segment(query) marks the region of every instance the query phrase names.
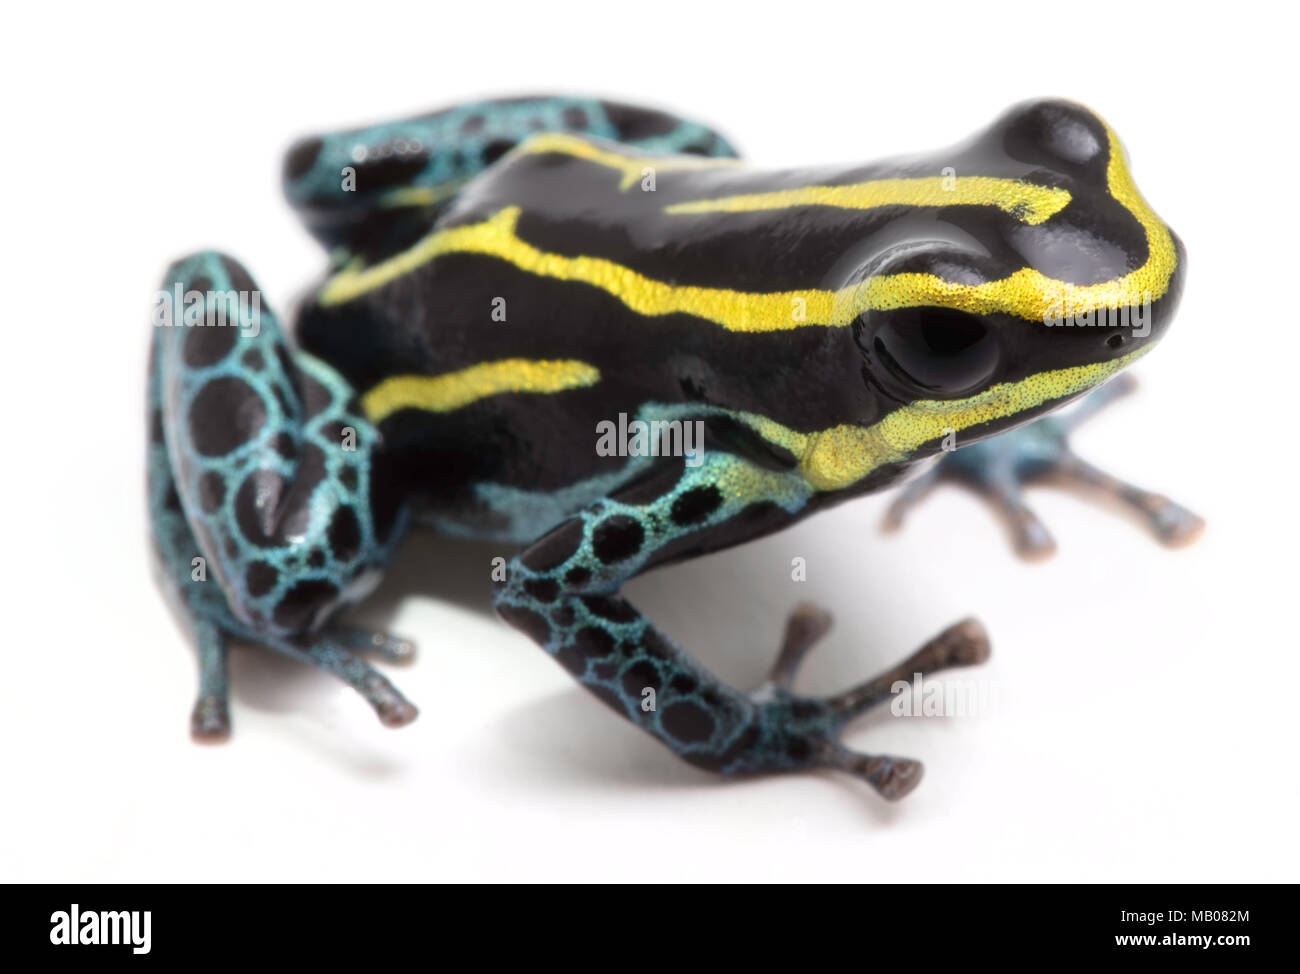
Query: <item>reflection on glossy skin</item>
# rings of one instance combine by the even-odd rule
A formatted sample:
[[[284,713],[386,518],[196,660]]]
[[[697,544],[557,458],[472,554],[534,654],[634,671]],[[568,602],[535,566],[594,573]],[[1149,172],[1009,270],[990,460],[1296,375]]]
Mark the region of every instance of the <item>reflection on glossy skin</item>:
[[[1018,500],[1018,483],[1054,471],[1111,491],[1146,512],[1163,541],[1185,541],[1200,522],[1171,502],[1111,480],[1067,451],[1068,423],[1039,417],[1101,385],[1150,349],[1169,327],[1182,285],[1183,246],[1137,194],[1116,135],[1090,111],[1065,101],[1019,105],[965,144],[927,156],[860,166],[764,172],[739,163],[726,140],[699,124],[648,110],[587,99],[541,98],[479,103],[405,121],[299,141],[285,163],[286,194],[330,253],[334,270],[299,310],[293,347],[264,301],[231,304],[230,295],[259,294],[245,270],[225,255],[201,253],[174,264],[165,278],[150,372],[150,494],[154,531],[168,584],[196,628],[202,679],[193,732],[204,739],[228,734],[224,645],[233,636],[329,669],[360,691],[389,725],[409,722],[416,710],[356,652],[408,658],[406,641],[339,627],[333,619],[372,589],[413,515],[443,532],[523,546],[513,559],[490,568],[497,609],[611,707],[699,766],[730,774],[835,767],[863,777],[888,799],[902,796],[920,780],[918,761],[850,752],[838,742],[844,723],[887,698],[895,679],[986,659],[989,641],[973,619],[948,628],[893,671],[828,699],[796,695],[791,684],[804,653],[827,629],[830,617],[809,605],[795,608],[768,683],[742,693],[712,676],[618,594],[623,582],[646,569],[760,537],[832,504],[895,484],[943,455],[901,500],[894,517],[942,475],[976,485],[1014,519],[1020,551],[1041,554],[1051,540]],[[225,312],[239,327],[198,326]]]

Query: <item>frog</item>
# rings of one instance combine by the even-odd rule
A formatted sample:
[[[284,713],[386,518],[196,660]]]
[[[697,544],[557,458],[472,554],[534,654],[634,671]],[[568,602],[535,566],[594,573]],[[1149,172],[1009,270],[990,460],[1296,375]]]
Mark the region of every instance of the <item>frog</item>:
[[[951,624],[890,670],[829,696],[798,693],[794,682],[806,654],[831,628],[829,612],[805,602],[791,608],[762,685],[738,690],[715,676],[621,594],[634,576],[768,535],[839,504],[900,485],[887,519],[892,526],[941,480],[973,487],[1009,520],[1016,549],[1029,558],[1051,552],[1053,540],[1020,497],[1024,484],[1049,477],[1106,492],[1139,513],[1165,545],[1187,544],[1204,522],[1177,502],[1103,474],[1069,449],[1070,430],[1126,388],[1127,369],[1164,337],[1182,295],[1186,248],[1137,191],[1122,143],[1102,117],[1074,101],[1024,101],[955,147],[871,163],[767,169],[752,166],[712,127],[671,113],[599,99],[545,95],[494,99],[295,141],[284,158],[284,195],[327,254],[327,269],[283,326],[245,267],[222,251],[181,257],[165,273],[154,312],[147,387],[149,515],[161,582],[197,646],[199,685],[190,731],[200,742],[230,736],[228,650],[232,641],[267,649],[328,672],[359,692],[386,726],[408,725],[418,710],[367,658],[402,663],[415,653],[411,640],[345,624],[346,612],[366,599],[413,528],[490,542],[507,552],[482,569],[497,613],[605,704],[693,765],[727,777],[830,769],[854,776],[891,802],[914,790],[924,769],[916,758],[858,752],[842,742],[848,723],[892,698],[898,681],[987,660],[991,639],[973,617]]]

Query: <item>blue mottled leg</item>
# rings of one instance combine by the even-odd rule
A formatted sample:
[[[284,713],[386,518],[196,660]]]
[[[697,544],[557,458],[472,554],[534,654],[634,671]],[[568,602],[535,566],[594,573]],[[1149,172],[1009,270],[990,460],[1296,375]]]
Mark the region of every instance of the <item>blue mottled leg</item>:
[[[551,96],[472,102],[416,117],[300,139],[285,158],[283,182],[286,195],[312,232],[339,263],[356,255],[371,259],[405,246],[428,231],[461,186],[529,137],[541,132],[559,132],[610,139],[655,154],[685,153],[721,157],[736,155],[726,139],[703,125],[654,110],[579,97]]]
[[[965,446],[947,454],[897,496],[886,513],[885,529],[898,529],[906,515],[942,480],[957,482],[981,495],[1000,513],[1010,528],[1013,546],[1019,555],[1030,560],[1045,557],[1055,551],[1055,543],[1040,520],[1023,501],[1022,488],[1029,483],[1050,480],[1070,486],[1085,487],[1115,500],[1137,513],[1148,525],[1161,543],[1175,547],[1193,541],[1204,527],[1203,520],[1168,498],[1116,479],[1078,457],[1068,445],[1068,435],[1074,428],[1135,387],[1134,379],[1125,373],[1103,386],[1062,415],[1050,415],[1005,434]]]
[[[910,759],[852,753],[839,743],[839,735],[849,720],[885,699],[898,674],[975,663],[987,656],[988,642],[973,621],[952,628],[894,671],[836,697],[818,698],[795,696],[790,687],[805,652],[829,627],[829,617],[809,605],[794,611],[768,681],[753,693],[742,693],[717,679],[617,593],[621,584],[641,571],[695,550],[714,548],[779,527],[807,502],[807,487],[796,477],[759,469],[729,455],[713,453],[697,469],[666,470],[661,482],[647,482],[593,505],[556,527],[513,559],[494,596],[501,617],[540,644],[586,688],[692,764],[726,774],[781,772],[827,766],[860,775],[888,800],[901,797],[919,781],[921,766]]]
[[[191,720],[197,739],[221,739],[229,734],[225,646],[232,639],[266,647],[328,671],[361,692],[385,724],[396,725],[412,720],[416,712],[384,678],[348,651],[364,649],[390,659],[408,659],[413,649],[406,640],[332,625],[335,615],[371,590],[400,540],[408,516],[387,484],[377,433],[356,407],[354,392],[328,365],[290,350],[250,277],[235,261],[218,254],[204,253],[174,264],[164,283],[150,358],[148,480],[150,519],[164,587],[193,626],[199,650],[200,694]]]

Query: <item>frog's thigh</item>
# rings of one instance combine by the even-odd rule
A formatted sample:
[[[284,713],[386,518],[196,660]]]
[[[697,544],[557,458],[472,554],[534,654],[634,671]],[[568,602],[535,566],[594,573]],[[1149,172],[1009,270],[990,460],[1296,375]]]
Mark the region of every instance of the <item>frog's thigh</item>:
[[[401,534],[403,512],[376,506],[370,482],[378,476],[372,449],[378,434],[354,408],[352,390],[331,369],[304,355],[295,360],[250,276],[231,258],[204,252],[177,263],[163,282],[170,312],[154,329],[149,392],[151,431],[149,458],[151,524],[167,582],[194,623],[200,651],[201,687],[193,725],[198,737],[222,737],[227,730],[224,649],[227,636],[258,643],[326,669],[361,690],[387,722],[407,712],[381,678],[346,660],[347,648],[366,648],[391,655],[409,655],[409,645],[389,637],[369,638],[355,631],[318,632],[334,610],[352,601],[376,579]],[[176,294],[195,296],[173,307]]]

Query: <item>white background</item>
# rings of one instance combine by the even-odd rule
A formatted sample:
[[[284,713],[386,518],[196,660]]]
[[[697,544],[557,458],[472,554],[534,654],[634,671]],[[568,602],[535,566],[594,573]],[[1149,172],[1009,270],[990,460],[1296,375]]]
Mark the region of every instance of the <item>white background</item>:
[[[4,406],[5,617],[0,688],[0,878],[36,880],[799,879],[882,880],[1297,880],[1295,391],[1297,363],[1293,13],[1242,4],[1156,15],[1135,4],[845,4],[647,5],[388,4],[372,2],[280,12],[263,3],[181,8],[10,11],[4,71]],[[388,732],[348,689],[252,649],[233,654],[233,740],[223,747],[195,747],[186,730],[197,675],[193,654],[149,579],[143,495],[143,376],[151,295],[169,259],[198,247],[219,246],[244,260],[280,309],[323,271],[322,257],[278,195],[279,156],[292,137],[489,95],[554,91],[600,94],[677,110],[719,125],[759,166],[858,160],[949,145],[1027,96],[1066,95],[1096,108],[1126,140],[1138,186],[1187,244],[1191,266],[1179,321],[1138,371],[1143,388],[1077,436],[1079,451],[1117,474],[1172,494],[1207,517],[1210,529],[1193,549],[1169,553],[1122,515],[1046,489],[1030,497],[1061,546],[1054,561],[1026,566],[1011,556],[1000,524],[971,496],[947,487],[892,537],[877,531],[887,495],[855,502],[771,538],[634,581],[631,597],[719,674],[742,687],[761,679],[790,605],[811,598],[834,609],[838,626],[808,664],[800,687],[827,693],[890,666],[951,621],[976,613],[994,634],[993,661],[954,678],[993,681],[1000,705],[984,718],[864,719],[849,737],[858,748],[922,758],[927,777],[912,797],[888,806],[860,783],[825,773],[724,783],[684,764],[577,688],[553,661],[489,614],[488,546],[413,539],[367,614],[420,641],[419,661],[390,674],[423,712],[412,727]],[[789,581],[794,555],[808,559],[808,582]]]

